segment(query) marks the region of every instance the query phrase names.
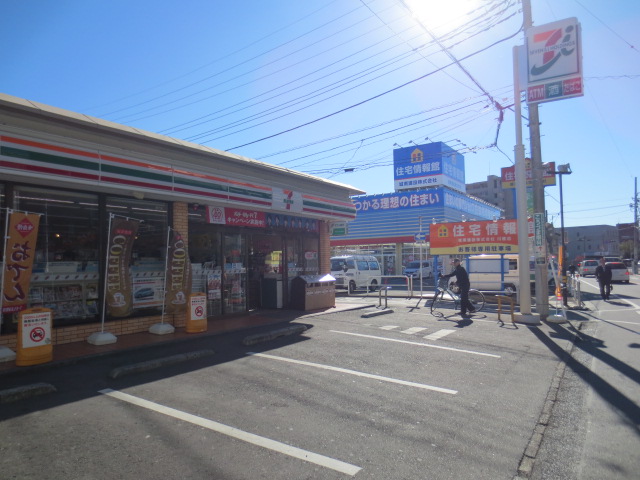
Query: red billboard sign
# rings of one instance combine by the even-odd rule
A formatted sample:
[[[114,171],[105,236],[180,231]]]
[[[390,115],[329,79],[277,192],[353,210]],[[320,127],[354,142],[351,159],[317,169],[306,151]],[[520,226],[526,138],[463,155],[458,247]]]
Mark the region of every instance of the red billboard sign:
[[[483,221],[475,221],[437,224],[430,226],[430,254],[464,255],[485,254],[496,254],[519,253],[518,244],[517,219],[511,220]],[[528,235],[533,237],[534,229],[533,221],[528,222],[529,230]]]

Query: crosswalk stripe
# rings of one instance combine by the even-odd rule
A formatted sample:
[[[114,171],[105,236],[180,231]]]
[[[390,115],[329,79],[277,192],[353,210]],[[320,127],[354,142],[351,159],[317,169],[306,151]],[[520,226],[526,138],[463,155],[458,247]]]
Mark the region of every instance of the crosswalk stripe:
[[[401,333],[408,334],[415,334],[428,329],[424,327],[414,327],[412,328],[411,328],[401,331]]]
[[[423,337],[424,339],[431,340],[437,340],[442,338],[450,334],[455,332],[455,330],[447,329],[442,329],[429,335]]]
[[[379,327],[380,329],[387,330],[392,330],[398,328],[399,328],[399,326],[389,325],[387,326],[383,326]]]

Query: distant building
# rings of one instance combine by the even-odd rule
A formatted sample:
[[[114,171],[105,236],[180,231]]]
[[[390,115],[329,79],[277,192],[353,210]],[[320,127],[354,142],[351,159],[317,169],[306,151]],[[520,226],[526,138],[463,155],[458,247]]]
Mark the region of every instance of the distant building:
[[[565,227],[565,242],[567,249],[567,258],[569,262],[577,262],[581,260],[586,256],[620,256],[619,241],[619,230],[617,226],[605,225],[592,225],[588,226]],[[555,227],[555,238],[554,245],[558,245],[560,241],[560,229]]]
[[[511,189],[504,189],[502,185],[502,181],[500,177],[493,175],[489,175],[486,181],[483,181],[467,184],[466,187],[467,194],[477,197],[505,211],[503,216],[508,219],[516,218],[515,209],[514,194],[515,190]]]
[[[351,197],[357,212],[356,219],[350,222],[347,228],[331,236],[332,254],[365,253],[376,255],[383,266],[383,272],[388,275],[402,273],[402,267],[421,256],[426,243],[416,241],[416,234],[423,234],[428,242],[431,225],[440,223],[479,220],[490,220],[504,216],[503,211],[492,203],[466,193],[464,157],[442,142],[393,149],[395,192]]]

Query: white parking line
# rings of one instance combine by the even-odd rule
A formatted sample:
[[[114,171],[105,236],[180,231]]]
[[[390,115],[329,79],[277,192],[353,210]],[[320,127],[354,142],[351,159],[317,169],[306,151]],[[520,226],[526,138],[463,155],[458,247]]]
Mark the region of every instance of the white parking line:
[[[400,333],[412,335],[423,331],[428,329],[425,327],[414,327],[407,329],[400,332]]]
[[[259,353],[249,352],[246,354],[249,355],[272,359],[281,361],[291,363],[344,373],[377,380],[419,388],[455,395],[458,391],[439,387],[423,384],[386,377],[381,376],[327,365],[314,363],[282,357]]]
[[[429,335],[422,337],[425,339],[434,341],[442,338],[450,334],[455,332],[455,330],[447,329],[442,329]]]
[[[334,459],[253,434],[229,426],[168,407],[118,391],[110,389],[99,390],[99,393],[153,411],[184,421],[197,425],[251,444],[265,448],[327,468],[352,476],[358,473],[363,468]]]
[[[491,357],[496,358],[501,358],[500,355],[496,355],[487,353],[442,346],[402,340],[374,336],[370,335],[360,334],[349,332],[338,331],[330,330],[330,332],[348,335],[357,336],[365,338],[369,338],[378,340],[402,343],[424,347],[432,348],[471,354]]]

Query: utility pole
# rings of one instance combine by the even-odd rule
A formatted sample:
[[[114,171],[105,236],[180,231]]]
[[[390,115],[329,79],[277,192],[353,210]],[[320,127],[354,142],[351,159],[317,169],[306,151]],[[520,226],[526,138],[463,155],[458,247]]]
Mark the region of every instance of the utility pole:
[[[640,226],[638,223],[638,212],[639,206],[637,184],[637,177],[635,177],[634,182],[634,196],[632,205],[634,209],[634,215],[633,238],[633,263],[632,270],[634,274],[638,274],[638,230]]]

